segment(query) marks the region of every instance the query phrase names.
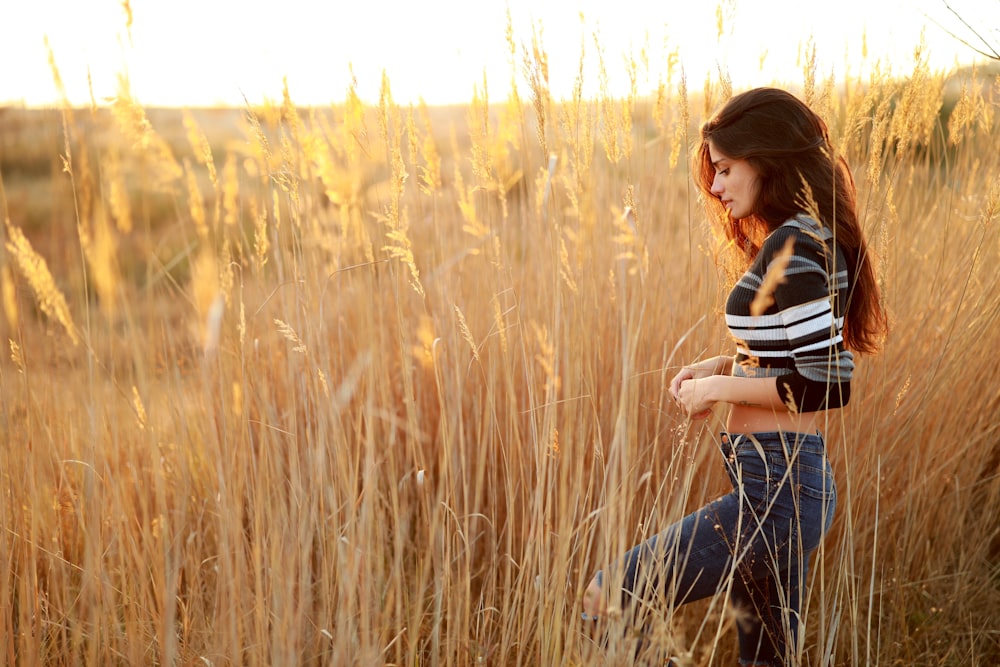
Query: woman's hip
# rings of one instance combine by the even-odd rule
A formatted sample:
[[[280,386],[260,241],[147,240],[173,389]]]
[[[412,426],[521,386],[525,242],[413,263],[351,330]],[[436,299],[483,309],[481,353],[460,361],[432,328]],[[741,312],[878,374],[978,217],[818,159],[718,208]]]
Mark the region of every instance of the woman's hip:
[[[797,433],[764,432],[738,434],[722,433],[720,442],[727,473],[743,508],[758,525],[769,524],[782,531],[786,528],[800,537],[807,548],[818,541],[830,527],[837,498],[836,487],[824,440],[819,433]]]

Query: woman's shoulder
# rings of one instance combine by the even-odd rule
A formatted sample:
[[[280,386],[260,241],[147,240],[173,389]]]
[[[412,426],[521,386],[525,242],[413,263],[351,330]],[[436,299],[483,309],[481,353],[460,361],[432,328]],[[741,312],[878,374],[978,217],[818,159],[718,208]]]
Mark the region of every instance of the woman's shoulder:
[[[812,255],[818,253],[822,254],[833,238],[832,232],[818,221],[807,215],[801,214],[786,221],[767,236],[761,248],[761,253],[771,257],[776,253],[784,250],[791,239],[793,244],[793,253],[799,255]]]

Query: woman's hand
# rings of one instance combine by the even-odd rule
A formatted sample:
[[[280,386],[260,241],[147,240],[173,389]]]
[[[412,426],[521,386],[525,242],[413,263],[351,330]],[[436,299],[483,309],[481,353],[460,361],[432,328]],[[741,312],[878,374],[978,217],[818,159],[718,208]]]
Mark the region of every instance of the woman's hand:
[[[707,401],[703,390],[709,387],[705,383],[718,374],[729,375],[732,361],[732,357],[715,357],[691,365],[685,366],[672,378],[670,385],[670,392],[675,401],[684,411],[687,416],[692,419],[702,419],[708,416],[715,401]]]
[[[596,576],[590,583],[584,595],[583,603],[584,613],[584,617],[588,620],[596,620],[604,616],[607,610],[606,601]]]
[[[716,401],[710,398],[712,376],[699,378],[691,377],[680,379],[676,393],[672,390],[675,400],[687,416],[693,420],[699,420],[708,417]]]
[[[670,385],[670,394],[677,400],[681,385],[684,381],[709,377],[715,373],[715,365],[709,363],[715,360],[709,360],[699,364],[684,366],[672,379]]]
[[[682,382],[696,378],[695,367],[685,366],[672,378],[670,385],[670,393],[676,403],[679,399],[679,393]],[[703,373],[700,377],[704,377]]]
[[[707,378],[714,375],[730,375],[734,358],[728,356],[718,356],[684,366],[673,378],[670,384],[670,391],[676,400],[681,384],[684,380]]]

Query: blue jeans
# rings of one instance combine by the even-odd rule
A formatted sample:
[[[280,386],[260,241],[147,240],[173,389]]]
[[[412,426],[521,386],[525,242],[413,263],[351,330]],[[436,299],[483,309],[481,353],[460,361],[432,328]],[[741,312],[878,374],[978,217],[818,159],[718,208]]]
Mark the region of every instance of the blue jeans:
[[[635,599],[650,601],[662,595],[668,603],[676,605],[708,597],[727,590],[736,610],[741,664],[784,665],[795,652],[809,557],[831,525],[836,501],[836,490],[822,435],[816,434],[766,432],[747,434],[721,434],[720,445],[733,491],[696,511],[629,551],[609,571],[609,576],[622,577],[621,606],[628,610]],[[597,572],[598,584],[604,586],[605,573]]]

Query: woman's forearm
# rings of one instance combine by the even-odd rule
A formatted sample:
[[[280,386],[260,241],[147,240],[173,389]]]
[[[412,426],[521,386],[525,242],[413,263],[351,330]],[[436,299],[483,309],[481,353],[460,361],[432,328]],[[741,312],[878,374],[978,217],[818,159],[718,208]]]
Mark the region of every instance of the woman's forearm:
[[[785,412],[789,412],[789,407],[778,393],[776,378],[753,378],[724,376],[720,375],[702,380],[705,385],[705,400],[715,403],[719,402],[748,407],[770,409]]]
[[[709,358],[688,366],[693,371],[697,372],[706,376],[719,375],[731,375],[734,361],[734,356],[721,355],[720,356]]]

